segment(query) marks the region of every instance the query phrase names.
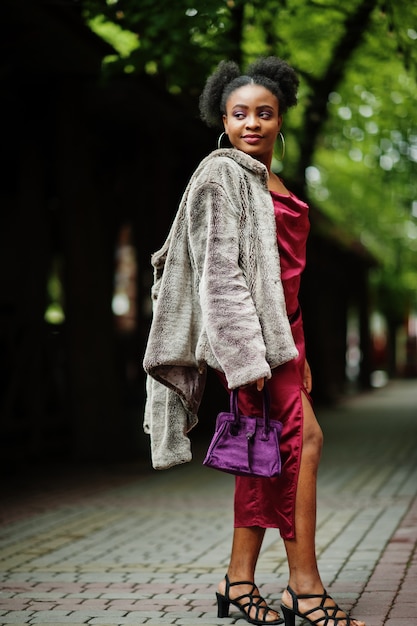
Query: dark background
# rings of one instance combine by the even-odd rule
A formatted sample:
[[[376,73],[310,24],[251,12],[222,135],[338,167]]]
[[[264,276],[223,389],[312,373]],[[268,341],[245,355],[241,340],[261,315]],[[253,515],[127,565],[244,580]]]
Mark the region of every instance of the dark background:
[[[144,384],[142,357],[150,320],[151,253],[162,245],[188,177],[200,159],[216,146],[217,137],[146,76],[118,78],[104,84],[100,80],[102,59],[110,48],[87,29],[71,2],[20,2],[2,4],[3,35],[1,41],[2,140],[0,147],[1,262],[0,319],[0,405],[1,461],[6,474],[23,465],[53,460],[113,462],[134,459],[148,459],[148,440],[142,431]],[[312,205],[311,216],[312,228],[301,298],[303,307],[309,360],[313,369],[315,402],[330,404],[344,395],[369,387],[372,372],[377,366],[369,335],[369,302],[368,271],[375,263],[361,245],[336,230]],[[210,376],[195,438],[209,438],[216,411],[225,406],[225,394]],[[355,381],[346,379],[346,343],[348,312],[355,309],[359,325],[361,360]],[[65,319],[53,324],[45,314],[51,303],[50,277],[58,281]],[[128,314],[116,316],[111,306],[117,281],[130,281],[125,290],[132,305]],[[395,375],[390,358],[383,364]]]

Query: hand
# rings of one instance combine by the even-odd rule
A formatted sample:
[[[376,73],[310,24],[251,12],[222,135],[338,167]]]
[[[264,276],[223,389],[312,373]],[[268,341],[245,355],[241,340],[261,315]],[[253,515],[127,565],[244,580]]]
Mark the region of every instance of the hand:
[[[256,381],[257,390],[260,391],[262,391],[264,387],[265,378],[261,378]]]
[[[305,388],[308,393],[310,393],[312,389],[312,376],[310,367],[307,360],[305,360],[304,369],[303,383]]]
[[[255,385],[256,383],[257,390],[261,392],[264,387],[264,383],[265,379],[263,378],[261,378],[254,381],[241,386],[243,388],[249,387]]]

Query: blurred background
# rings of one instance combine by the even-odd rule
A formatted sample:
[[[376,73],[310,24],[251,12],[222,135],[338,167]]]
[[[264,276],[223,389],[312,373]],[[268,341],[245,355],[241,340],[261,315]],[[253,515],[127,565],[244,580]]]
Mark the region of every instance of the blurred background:
[[[281,162],[279,145],[274,167],[291,189],[310,204],[312,227],[302,291],[308,357],[313,371],[315,403],[331,406],[347,395],[382,386],[397,377],[417,378],[417,4],[408,0],[352,0],[347,4],[326,0],[176,0],[3,0],[1,5],[0,84],[3,115],[0,148],[0,235],[1,247],[0,332],[0,457],[3,470],[52,460],[109,462],[148,459],[148,440],[142,429],[145,383],[142,358],[151,316],[150,288],[153,279],[149,256],[163,244],[187,180],[200,159],[216,147],[217,137],[198,120],[198,98],[206,78],[221,59],[233,59],[244,66],[259,55],[280,55],[296,69],[300,78],[299,105],[283,120],[287,154]],[[215,413],[226,405],[224,394],[210,379],[194,437],[204,437],[213,428]]]

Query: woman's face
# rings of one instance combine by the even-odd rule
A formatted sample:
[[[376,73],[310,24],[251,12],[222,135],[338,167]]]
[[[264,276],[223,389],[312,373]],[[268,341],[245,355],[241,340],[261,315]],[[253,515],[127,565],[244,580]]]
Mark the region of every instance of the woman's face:
[[[236,89],[229,97],[226,104],[226,113],[223,117],[225,131],[232,145],[236,148],[269,165],[272,157],[275,142],[282,124],[282,118],[279,114],[279,103],[277,97],[264,87],[259,85],[249,84]]]

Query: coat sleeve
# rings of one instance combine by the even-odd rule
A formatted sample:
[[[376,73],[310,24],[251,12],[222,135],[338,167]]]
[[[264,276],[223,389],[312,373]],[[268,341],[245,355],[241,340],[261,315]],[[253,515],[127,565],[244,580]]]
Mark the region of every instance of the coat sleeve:
[[[230,388],[234,388],[253,382],[259,378],[271,376],[271,370],[266,358],[266,348],[259,319],[246,277],[240,263],[240,236],[244,216],[241,199],[237,191],[235,197],[221,185],[208,181],[194,191],[189,207],[189,232],[190,254],[199,282],[199,294],[203,320],[211,350],[222,368]]]
[[[144,425],[145,433],[150,434],[151,446],[151,457],[153,469],[167,469],[173,466],[191,461],[192,457],[191,450],[191,442],[187,434],[197,423],[197,417],[186,410],[179,395],[170,388],[148,375],[146,379],[146,387],[147,397],[145,406]]]

